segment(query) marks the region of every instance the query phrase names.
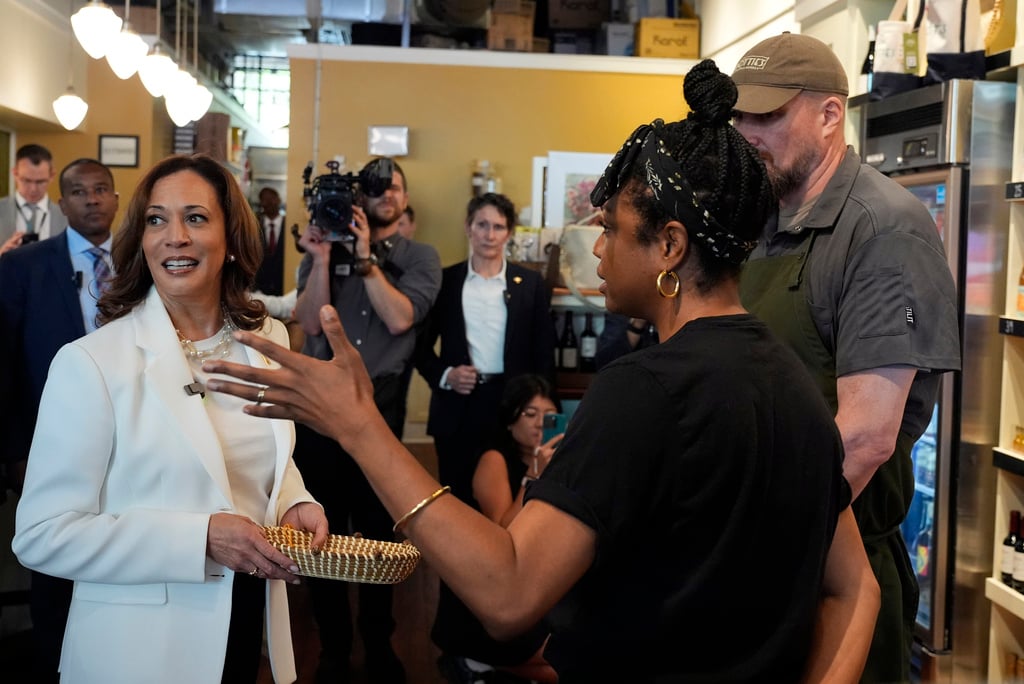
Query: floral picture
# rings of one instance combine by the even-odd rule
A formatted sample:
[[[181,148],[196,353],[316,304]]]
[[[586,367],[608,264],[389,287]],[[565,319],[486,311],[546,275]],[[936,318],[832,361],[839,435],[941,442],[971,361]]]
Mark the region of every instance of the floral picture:
[[[562,227],[566,225],[584,222],[597,211],[590,202],[590,194],[614,153],[601,154],[593,153],[558,152],[549,152],[546,177],[544,223],[544,227]]]

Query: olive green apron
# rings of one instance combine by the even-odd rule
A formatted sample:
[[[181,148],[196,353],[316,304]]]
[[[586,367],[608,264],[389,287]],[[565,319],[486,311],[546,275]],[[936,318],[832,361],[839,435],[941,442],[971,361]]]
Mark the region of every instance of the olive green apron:
[[[900,432],[893,457],[879,469],[852,506],[870,563],[881,588],[882,603],[862,682],[909,682],[909,656],[917,610],[918,586],[899,527],[907,512],[914,490],[911,454],[914,439]],[[809,309],[805,271],[818,230],[807,230],[798,250],[789,254],[751,260],[744,267],[740,287],[742,303],[746,309],[767,323],[774,334],[793,349],[812,375],[834,414],[838,406],[834,355],[820,337]]]

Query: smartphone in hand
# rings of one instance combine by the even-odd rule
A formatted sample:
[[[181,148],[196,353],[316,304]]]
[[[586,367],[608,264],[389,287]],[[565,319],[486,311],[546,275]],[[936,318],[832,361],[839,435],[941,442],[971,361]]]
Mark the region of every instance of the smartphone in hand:
[[[546,444],[552,438],[565,432],[567,421],[565,414],[558,413],[544,414],[543,423],[543,430],[542,443]]]

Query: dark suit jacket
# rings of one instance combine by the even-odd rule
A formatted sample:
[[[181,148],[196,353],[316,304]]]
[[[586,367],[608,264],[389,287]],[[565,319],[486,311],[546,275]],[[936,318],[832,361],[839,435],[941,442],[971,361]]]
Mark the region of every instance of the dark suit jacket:
[[[290,238],[287,229],[287,219],[282,213],[281,218],[281,224],[274,251],[270,251],[267,241],[268,237],[264,229],[264,216],[258,213],[257,218],[260,226],[264,252],[264,258],[255,277],[255,288],[266,294],[279,296],[283,294],[284,255],[286,240]]]
[[[471,364],[466,336],[466,327],[462,304],[462,289],[468,270],[468,262],[464,261],[443,269],[441,289],[423,334],[419,338],[415,359],[417,368],[432,390],[427,432],[432,435],[450,435],[458,429],[460,420],[473,396],[440,389],[438,385],[445,368]],[[504,345],[504,374],[507,379],[525,373],[536,373],[551,378],[553,372],[554,328],[550,315],[550,292],[539,273],[508,262],[506,270],[506,305],[508,311]],[[439,335],[441,339],[440,353],[436,353],[433,348]]]
[[[0,409],[0,448],[5,460],[9,462],[27,458],[41,395],[51,360],[62,345],[85,335],[85,329],[76,281],[68,246],[66,230],[54,237],[10,251],[0,258]],[[83,402],[99,400],[95,397],[82,397]]]

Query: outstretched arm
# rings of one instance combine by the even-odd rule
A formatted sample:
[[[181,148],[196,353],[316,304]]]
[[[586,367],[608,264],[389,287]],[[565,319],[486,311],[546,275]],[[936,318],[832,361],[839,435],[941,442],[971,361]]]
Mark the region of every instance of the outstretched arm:
[[[441,496],[410,519],[403,530],[439,575],[480,618],[494,636],[507,638],[535,624],[570,588],[592,563],[596,549],[596,533],[576,518],[541,501],[530,501],[506,530],[452,496]],[[244,410],[251,415],[298,420],[337,440],[359,465],[387,510],[396,521],[437,490],[439,485],[395,437],[378,412],[373,400],[373,387],[358,352],[346,339],[334,308],[325,305],[320,312],[322,328],[336,356],[327,362],[292,352],[249,333],[237,332],[235,338],[282,365],[276,371],[219,361],[207,362],[205,370],[265,386],[262,405],[247,405]],[[255,401],[257,389],[251,385],[212,379],[207,388]]]
[[[832,684],[855,683],[859,681],[867,656],[880,603],[880,591],[867,559],[852,511],[848,506],[840,515],[827,559],[813,646],[803,684],[827,683]]]

